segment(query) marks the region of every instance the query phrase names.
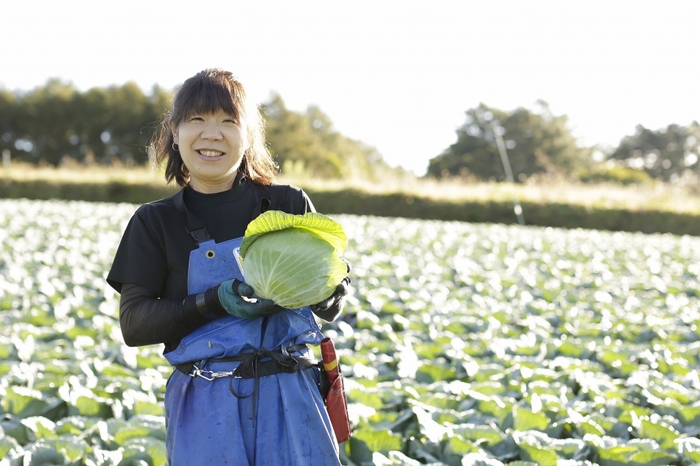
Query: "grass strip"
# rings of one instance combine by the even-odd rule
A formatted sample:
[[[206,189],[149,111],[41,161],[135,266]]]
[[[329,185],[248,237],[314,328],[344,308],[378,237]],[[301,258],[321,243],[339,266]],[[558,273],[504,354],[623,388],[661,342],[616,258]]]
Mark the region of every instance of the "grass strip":
[[[369,191],[364,189],[309,184],[303,187],[312,199],[318,211],[328,214],[350,214],[480,223],[492,223],[511,224],[517,223],[512,199],[493,200],[487,197],[469,198],[454,196],[417,195],[410,192]],[[634,204],[630,207],[606,207],[598,205],[568,202],[554,202],[543,200],[521,200],[526,225],[547,227],[578,228],[649,233],[665,233],[700,236],[700,215],[694,212],[666,210],[659,208],[645,208]],[[56,199],[101,202],[122,202],[140,204],[172,195],[178,188],[166,186],[162,183],[142,179],[128,180],[111,179],[92,182],[81,180],[77,182],[65,177],[56,177],[55,179],[39,178],[16,179],[0,181],[0,198],[24,198],[38,200]]]

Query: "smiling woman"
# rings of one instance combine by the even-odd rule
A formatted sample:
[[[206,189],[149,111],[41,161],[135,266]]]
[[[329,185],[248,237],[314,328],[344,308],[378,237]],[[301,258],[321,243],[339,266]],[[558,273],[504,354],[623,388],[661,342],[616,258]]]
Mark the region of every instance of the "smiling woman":
[[[167,384],[165,396],[167,464],[232,464],[339,465],[339,448],[320,388],[323,375],[309,345],[319,345],[324,338],[316,317],[332,321],[341,312],[349,281],[344,263],[336,283],[330,283],[331,296],[309,306],[285,310],[280,303],[254,295],[235,258],[249,223],[265,211],[281,211],[293,216],[315,211],[312,203],[300,188],[273,184],[276,166],[265,146],[258,106],[249,105],[242,85],[231,73],[210,68],[187,80],[175,96],[172,113],[164,118],[153,145],[157,161],[166,163],[166,179],[182,187],[174,196],[141,206],[133,216],[124,233],[107,280],[120,294],[120,324],[125,343],[130,346],[165,344],[165,358],[175,369]],[[301,424],[310,435],[297,435]],[[267,448],[276,444],[285,448]]]
[[[227,179],[222,185],[207,192],[219,192],[231,187],[237,171],[254,182],[268,184],[274,180],[277,167],[266,148],[262,119],[256,104],[250,101],[243,86],[230,72],[219,70],[206,70],[185,81],[175,96],[172,111],[163,118],[159,129],[152,141],[152,147],[157,163],[166,163],[166,181],[175,181],[181,188],[192,182],[191,164],[198,160],[203,162],[224,161],[212,168],[219,170],[228,164],[228,169],[218,175]],[[216,151],[224,153],[219,161],[215,155]],[[193,188],[198,181],[196,173]]]

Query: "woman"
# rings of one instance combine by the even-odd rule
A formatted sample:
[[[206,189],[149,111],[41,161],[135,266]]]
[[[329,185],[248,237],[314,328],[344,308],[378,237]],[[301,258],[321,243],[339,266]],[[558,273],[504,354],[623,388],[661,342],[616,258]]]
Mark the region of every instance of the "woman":
[[[126,345],[137,346],[164,343],[164,356],[175,368],[166,387],[165,400],[168,462],[172,465],[331,465],[340,464],[337,444],[318,388],[319,374],[307,345],[318,345],[323,337],[311,311],[325,320],[333,320],[341,311],[349,280],[345,279],[329,299],[310,308],[284,310],[268,300],[251,298],[254,290],[244,282],[233,256],[249,222],[263,211],[272,209],[300,215],[315,209],[302,189],[272,184],[277,168],[266,148],[259,109],[247,102],[244,88],[231,73],[209,68],[186,80],[175,96],[171,113],[165,117],[153,145],[157,161],[166,164],[165,178],[183,187],[175,196],[140,206],[128,224],[107,280],[120,294],[120,322]]]

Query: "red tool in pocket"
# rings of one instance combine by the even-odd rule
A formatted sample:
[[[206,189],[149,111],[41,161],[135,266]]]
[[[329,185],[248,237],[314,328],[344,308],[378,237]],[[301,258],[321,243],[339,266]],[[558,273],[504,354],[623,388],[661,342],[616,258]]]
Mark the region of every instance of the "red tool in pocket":
[[[343,377],[339,365],[334,345],[330,338],[324,338],[320,343],[323,367],[329,386],[328,392],[325,399],[327,411],[338,442],[341,443],[349,440],[351,433],[347,405],[347,400],[344,387]]]

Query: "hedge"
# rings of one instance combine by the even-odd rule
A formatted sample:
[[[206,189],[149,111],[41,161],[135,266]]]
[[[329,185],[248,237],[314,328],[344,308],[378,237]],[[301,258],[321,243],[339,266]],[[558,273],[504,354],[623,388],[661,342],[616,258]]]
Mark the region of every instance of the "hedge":
[[[329,214],[351,214],[455,221],[512,224],[517,222],[512,202],[442,200],[415,196],[403,193],[375,194],[353,189],[335,191],[310,188],[304,188],[312,199],[318,211]],[[700,217],[692,214],[652,210],[596,209],[573,204],[521,202],[526,225],[549,227],[578,228],[649,233],[665,233],[700,236]],[[123,202],[139,204],[171,195],[175,189],[151,184],[133,184],[122,182],[94,183],[77,183],[33,180],[27,181],[0,182],[0,198],[11,198],[81,200],[99,202]]]

